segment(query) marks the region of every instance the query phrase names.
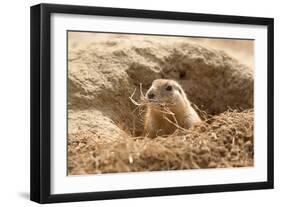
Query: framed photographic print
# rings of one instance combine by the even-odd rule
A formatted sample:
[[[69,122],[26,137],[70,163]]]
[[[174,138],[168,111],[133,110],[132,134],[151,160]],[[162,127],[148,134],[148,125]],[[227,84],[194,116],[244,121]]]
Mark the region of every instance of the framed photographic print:
[[[188,194],[273,188],[273,19],[269,18],[234,16],[96,7],[46,4],[31,6],[31,200],[42,203],[94,200],[169,195]]]

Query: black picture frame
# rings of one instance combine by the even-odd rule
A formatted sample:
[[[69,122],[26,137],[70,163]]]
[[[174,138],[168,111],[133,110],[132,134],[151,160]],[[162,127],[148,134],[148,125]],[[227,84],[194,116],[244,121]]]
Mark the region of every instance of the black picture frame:
[[[31,55],[30,59],[31,65],[31,143],[30,159],[31,161],[30,188],[30,199],[35,202],[44,203],[80,201],[111,199],[140,197],[203,193],[263,189],[271,189],[274,185],[274,149],[273,145],[274,119],[274,105],[273,101],[274,89],[273,53],[274,35],[274,20],[269,18],[221,15],[188,13],[161,11],[143,10],[112,8],[67,5],[45,4],[40,4],[31,7],[31,35],[30,39],[31,45]],[[51,119],[50,109],[51,105],[51,99],[50,82],[51,78],[50,63],[50,31],[51,33],[50,16],[53,13],[59,13],[124,17],[144,18],[174,20],[201,22],[211,22],[241,24],[256,25],[263,25],[267,26],[267,39],[268,43],[267,52],[267,72],[268,78],[267,87],[267,110],[268,114],[267,125],[267,181],[263,182],[255,182],[231,184],[226,184],[195,186],[145,189],[98,192],[91,192],[68,194],[51,194],[50,171],[51,167],[50,154],[51,145],[50,141]]]

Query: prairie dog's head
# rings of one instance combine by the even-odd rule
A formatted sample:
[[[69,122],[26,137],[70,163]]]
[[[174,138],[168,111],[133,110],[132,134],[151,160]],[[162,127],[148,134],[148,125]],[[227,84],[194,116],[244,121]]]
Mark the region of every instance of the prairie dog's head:
[[[156,106],[160,106],[164,105],[169,106],[178,106],[185,103],[186,97],[186,96],[182,88],[176,81],[167,79],[157,79],[152,82],[152,83],[151,87],[149,89],[146,94],[146,99],[151,103]]]

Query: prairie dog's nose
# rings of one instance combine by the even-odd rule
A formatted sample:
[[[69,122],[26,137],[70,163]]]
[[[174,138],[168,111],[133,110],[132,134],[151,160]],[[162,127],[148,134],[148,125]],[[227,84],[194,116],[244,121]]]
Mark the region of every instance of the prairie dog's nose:
[[[149,99],[153,99],[155,96],[155,95],[153,92],[149,92],[147,95],[147,96]]]

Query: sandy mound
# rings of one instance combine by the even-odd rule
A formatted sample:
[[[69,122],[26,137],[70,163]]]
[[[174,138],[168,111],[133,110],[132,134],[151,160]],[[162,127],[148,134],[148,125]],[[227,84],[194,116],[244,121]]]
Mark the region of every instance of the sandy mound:
[[[128,136],[124,136],[117,139],[104,139],[95,133],[89,132],[82,132],[70,135],[68,139],[68,161],[70,174],[82,174],[112,172],[148,171],[157,170],[176,170],[206,168],[231,167],[253,166],[253,112],[247,111],[245,112],[226,112],[218,116],[213,117],[212,119],[188,130],[187,134],[176,133],[168,137],[158,137],[154,139],[144,138],[135,138]]]
[[[252,69],[240,63],[223,51],[200,45],[193,42],[188,38],[181,38],[142,36],[91,34],[83,40],[78,38],[77,33],[69,33],[68,75],[68,120],[69,174],[85,173],[175,169],[205,167],[211,165],[215,167],[230,166],[247,166],[252,164],[252,158],[243,152],[244,147],[239,148],[245,160],[237,164],[229,158],[219,161],[210,160],[203,165],[200,161],[196,162],[190,158],[186,158],[196,151],[189,134],[167,138],[158,138],[154,140],[131,138],[142,133],[142,124],[141,117],[132,112],[135,108],[128,98],[141,82],[145,93],[153,80],[159,78],[175,79],[182,85],[189,99],[201,109],[212,115],[220,114],[230,108],[239,111],[228,114],[229,119],[225,119],[223,126],[229,130],[228,121],[242,122],[246,119],[252,120],[252,113],[239,113],[244,110],[253,108],[253,73]],[[206,147],[213,143],[209,130],[214,130],[213,125],[203,124],[207,131],[201,135],[200,129],[194,129],[198,137],[198,141],[205,139]],[[240,134],[242,140],[250,134],[244,130],[252,130],[252,123],[245,129],[236,129]],[[156,148],[154,153],[141,148],[143,145]],[[161,158],[157,165],[157,160],[153,153],[169,158]],[[215,145],[220,146],[225,137],[221,136],[220,140]],[[221,114],[218,119],[224,119],[225,114]],[[210,148],[209,152],[214,153],[219,152]],[[232,155],[227,150],[226,156]],[[181,165],[180,159],[186,160]],[[225,142],[223,147],[227,148]],[[248,142],[247,146],[253,144]],[[209,157],[213,156],[209,153]]]

